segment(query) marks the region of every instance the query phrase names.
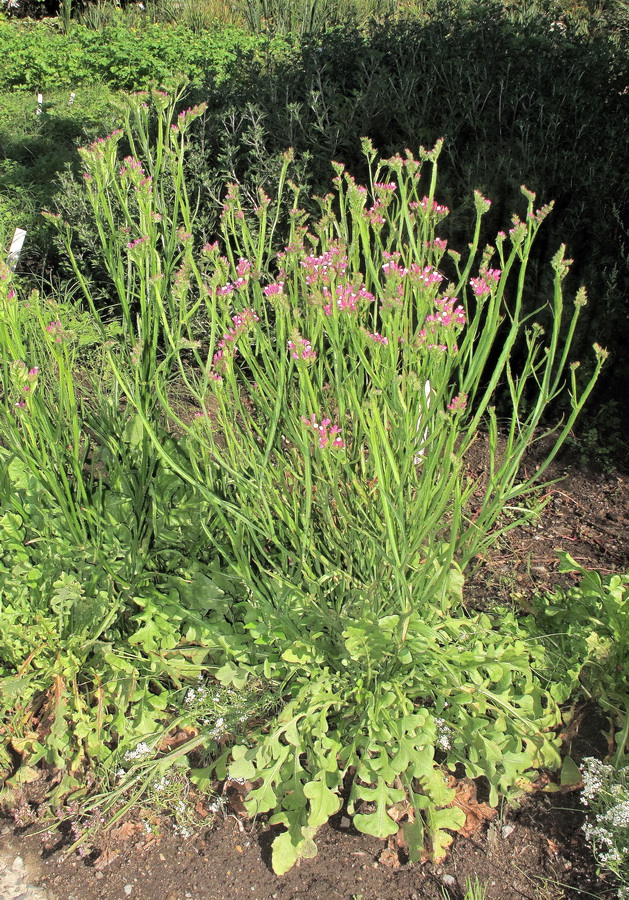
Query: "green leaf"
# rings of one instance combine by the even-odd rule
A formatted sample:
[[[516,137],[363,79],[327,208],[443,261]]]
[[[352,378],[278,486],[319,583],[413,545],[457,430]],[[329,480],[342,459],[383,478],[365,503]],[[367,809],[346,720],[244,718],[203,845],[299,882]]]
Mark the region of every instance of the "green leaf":
[[[301,664],[312,662],[315,657],[312,647],[302,641],[296,641],[282,653],[282,659],[290,663]]]
[[[466,819],[465,813],[461,808],[454,806],[443,809],[436,809],[431,803],[424,812],[426,819],[427,831],[431,844],[431,857],[434,862],[438,862],[444,859],[448,848],[453,840],[453,835],[448,831],[458,831],[464,826]]]
[[[256,769],[251,759],[253,752],[251,749],[241,745],[237,745],[232,748],[232,762],[229,767],[229,777],[236,779],[243,779],[249,781],[255,778],[256,774]]]
[[[272,865],[274,872],[278,875],[283,875],[301,858],[314,858],[317,854],[317,848],[312,838],[308,833],[309,829],[303,828],[300,833],[306,832],[307,837],[296,837],[294,828],[282,833],[274,840],[272,850]]]
[[[132,447],[137,447],[141,443],[143,435],[144,428],[141,416],[139,414],[135,414],[127,423],[124,430],[123,440]]]
[[[231,685],[237,689],[243,689],[249,678],[249,671],[235,664],[230,660],[216,671],[215,675],[218,681],[223,685],[227,687]]]
[[[303,792],[310,802],[310,808],[308,818],[308,822],[310,826],[319,827],[327,822],[329,818],[337,812],[341,805],[341,799],[336,793],[331,790],[320,780],[315,780],[305,784],[303,788]]]
[[[579,785],[583,779],[579,768],[575,762],[569,755],[564,758],[560,776],[560,784],[565,787]]]
[[[365,814],[361,813],[354,815],[353,820],[355,827],[362,832],[383,839],[398,832],[398,826],[387,813],[387,808],[406,797],[405,791],[389,787],[383,779],[379,779],[376,788],[370,788],[363,786],[356,787],[356,795],[367,802],[375,802],[376,810],[372,813]]]
[[[557,572],[564,573],[580,572],[584,571],[582,566],[568,553],[564,551],[556,551],[559,561]]]
[[[404,836],[408,846],[409,859],[411,863],[416,863],[421,861],[424,851],[424,825],[421,816],[418,811],[414,822],[408,822],[403,826]]]

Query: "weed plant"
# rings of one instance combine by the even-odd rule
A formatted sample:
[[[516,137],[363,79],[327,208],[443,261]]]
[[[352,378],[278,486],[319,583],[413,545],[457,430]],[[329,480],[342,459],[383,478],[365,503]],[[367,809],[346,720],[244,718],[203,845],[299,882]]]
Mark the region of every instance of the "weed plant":
[[[553,259],[552,328],[548,334],[521,310],[531,245],[552,207],[536,208],[534,194],[523,187],[527,212],[481,251],[482,218],[491,204],[477,191],[471,240],[462,256],[437,234],[449,210],[437,197],[437,162],[442,146],[380,161],[368,140],[363,143],[371,178],[363,187],[338,163],[333,192],[319,199],[320,215],[310,220],[299,206],[300,188],[286,182],[287,157],[275,201],[261,192],[255,209],[244,209],[235,184],[224,199],[221,242],[195,247],[194,219],[183,173],[188,131],[203,106],[175,115],[176,102],[158,93],[132,100],[124,131],[133,154],[118,160],[122,130],[82,151],[87,195],[92,207],[111,284],[111,312],[104,316],[73,254],[70,226],[55,218],[102,343],[109,369],[130,414],[131,441],[150,480],[163,468],[202,501],[206,511],[199,521],[208,545],[235,586],[231,607],[207,594],[202,650],[220,684],[237,689],[263,678],[281,686],[283,706],[279,714],[194,773],[200,784],[227,773],[254,785],[245,802],[251,816],[269,814],[271,824],[285,826],[273,844],[273,865],[278,873],[316,852],[315,835],[344,800],[358,830],[383,838],[402,830],[411,859],[441,858],[463,818],[444,773],[461,765],[469,777],[486,776],[492,805],[512,796],[543,766],[557,766],[560,711],[553,695],[534,673],[543,666],[544,646],[529,639],[513,615],[494,616],[464,607],[465,570],[504,532],[537,512],[532,492],[568,435],[607,355],[595,344],[595,372],[581,392],[567,362],[585,291],[580,290],[564,325],[563,283],[569,267],[561,247]],[[547,457],[533,477],[518,478],[525,449],[544,435],[552,438]],[[572,411],[556,429],[540,430],[548,403],[566,389]],[[487,436],[487,466],[482,477],[472,477],[465,459],[482,428]],[[499,429],[493,402],[500,383],[509,393],[512,413]],[[284,189],[292,196],[288,242],[277,244]],[[156,144],[150,139],[150,102],[157,109]],[[515,514],[503,528],[496,524],[505,507]],[[512,352],[520,339],[526,351],[517,365]]]
[[[546,639],[559,668],[571,672],[571,680],[585,697],[598,703],[610,718],[613,725],[609,746],[614,748],[612,763],[618,768],[629,753],[629,576],[621,573],[602,576],[597,572],[587,570],[567,553],[561,553],[559,571],[578,574],[579,583],[571,588],[539,596],[537,603],[537,621],[540,628],[550,636]],[[551,680],[556,678],[556,670],[549,672]]]
[[[625,900],[629,895],[629,766],[625,765],[617,767],[603,764],[595,758],[586,758],[583,762],[583,786],[582,801],[589,811],[588,820],[584,826],[585,835],[602,869],[613,873],[620,885],[617,896],[621,900]]]

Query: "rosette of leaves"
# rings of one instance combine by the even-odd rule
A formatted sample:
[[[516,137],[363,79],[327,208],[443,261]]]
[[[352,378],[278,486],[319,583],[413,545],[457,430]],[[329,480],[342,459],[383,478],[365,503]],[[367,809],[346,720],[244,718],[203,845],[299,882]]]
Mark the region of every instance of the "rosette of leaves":
[[[465,813],[453,803],[455,793],[446,776],[462,765],[468,778],[485,777],[490,785],[490,803],[496,807],[500,797],[513,797],[535,779],[538,766],[558,766],[558,742],[553,729],[561,721],[557,703],[533,673],[545,662],[542,645],[532,642],[510,612],[495,618],[485,613],[466,614],[460,605],[454,603],[446,614],[436,610],[412,615],[404,644],[398,644],[399,615],[342,616],[333,634],[311,599],[284,586],[281,609],[262,618],[249,599],[243,607],[243,624],[258,653],[255,663],[243,644],[232,642],[226,663],[216,673],[224,683],[242,683],[254,673],[285,682],[285,705],[272,722],[265,724],[223,757],[217,771],[252,785],[244,804],[251,818],[269,813],[269,824],[283,827],[273,843],[273,868],[281,875],[299,859],[316,855],[316,832],[345,805],[357,830],[384,839],[398,834],[411,860],[442,859],[456,832],[465,825]],[[453,569],[451,584],[460,590],[461,574]],[[289,623],[300,620],[299,635]],[[194,777],[208,776],[199,770]]]

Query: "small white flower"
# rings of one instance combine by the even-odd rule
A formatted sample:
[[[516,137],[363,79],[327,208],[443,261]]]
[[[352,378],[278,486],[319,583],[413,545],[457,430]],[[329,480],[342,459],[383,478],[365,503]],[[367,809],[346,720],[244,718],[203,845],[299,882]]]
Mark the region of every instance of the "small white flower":
[[[152,752],[146,742],[139,742],[136,746],[134,750],[130,750],[125,753],[124,758],[125,761],[129,761],[137,759],[141,759],[149,755]]]

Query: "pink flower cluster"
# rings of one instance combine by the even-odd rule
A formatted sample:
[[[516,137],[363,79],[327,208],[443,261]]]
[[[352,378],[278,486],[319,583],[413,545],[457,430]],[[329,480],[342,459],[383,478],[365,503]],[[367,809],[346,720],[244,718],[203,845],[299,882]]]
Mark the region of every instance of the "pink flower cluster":
[[[238,185],[230,182],[227,186],[227,193],[224,200],[222,208],[221,218],[225,218],[230,212],[233,212],[236,218],[242,220],[244,217],[244,212],[238,208],[239,200],[239,194]]]
[[[383,212],[388,205],[381,197],[375,201],[372,207],[363,210],[362,215],[372,226],[377,231],[385,224],[386,220]]]
[[[207,108],[207,103],[201,103],[179,113],[178,119],[176,124],[171,125],[171,132],[176,133],[183,132],[187,127],[189,123],[200,116]]]
[[[382,195],[393,194],[397,189],[397,184],[394,182],[383,183],[381,182],[376,182],[374,185],[374,189],[377,195]]]
[[[56,343],[62,343],[64,336],[64,334],[62,326],[61,321],[57,320],[55,321],[51,321],[46,327],[46,332],[51,335],[54,339]]]
[[[117,140],[123,133],[123,129],[118,129],[104,137],[98,138],[91,143],[87,148],[79,148],[79,153],[82,154],[90,153],[95,155],[98,157],[102,157],[102,150],[109,144]]]
[[[494,286],[499,282],[501,275],[501,270],[497,269],[481,269],[479,277],[470,279],[470,285],[474,293],[478,297],[483,297],[489,295],[492,289],[492,282]]]
[[[223,286],[217,289],[217,296],[225,296],[243,289],[247,286],[251,269],[251,263],[247,260],[241,257],[236,268],[236,273],[237,277],[233,282],[229,282]]]
[[[127,247],[129,250],[133,250],[139,246],[145,243],[149,240],[148,236],[142,236],[131,241],[127,243]]]
[[[325,285],[329,285],[334,277],[344,277],[348,264],[348,258],[344,252],[340,247],[334,246],[320,256],[309,255],[301,261],[301,266],[305,269],[306,275],[306,283],[310,285],[320,281]]]
[[[389,342],[387,337],[380,334],[376,332],[367,332],[367,337],[372,341],[377,344],[381,344],[387,346]]]
[[[467,405],[467,394],[457,394],[453,399],[448,405],[448,409],[454,412],[461,412],[465,410]]]
[[[444,276],[431,266],[426,266],[421,268],[419,264],[413,263],[410,270],[409,277],[412,283],[417,284],[422,287],[428,287],[440,284]]]
[[[280,281],[271,283],[263,288],[263,292],[266,297],[280,296],[283,295],[284,282]]]
[[[320,425],[316,419],[316,415],[314,413],[309,417],[302,417],[302,421],[305,425],[314,429],[317,434],[318,440],[318,447],[325,450],[329,447],[333,449],[342,449],[346,446],[341,435],[341,428],[337,425],[331,425],[331,420],[328,418],[322,418]]]
[[[444,342],[426,343],[431,339],[435,339],[443,334],[442,329],[451,330],[462,328],[466,323],[466,316],[464,308],[460,305],[455,306],[457,301],[455,297],[445,296],[434,300],[436,312],[427,316],[425,320],[425,327],[418,332],[418,341],[429,349],[435,349],[445,353],[448,347]],[[452,348],[455,352],[457,348],[455,343]]]
[[[247,308],[232,317],[233,326],[229,328],[222,338],[218,345],[218,349],[214,354],[211,366],[207,373],[209,378],[218,382],[222,381],[222,375],[225,371],[227,356],[235,357],[237,353],[236,341],[260,319],[251,308]]]
[[[425,321],[431,323],[435,323],[446,327],[451,326],[464,326],[466,323],[466,318],[465,311],[461,305],[455,306],[456,298],[447,296],[446,297],[438,298],[434,301],[437,312],[427,316]]]
[[[120,171],[120,176],[137,176],[144,177],[145,173],[144,169],[140,161],[136,158],[132,156],[127,156],[123,161],[123,165]]]
[[[334,298],[327,287],[323,287],[323,298],[328,301],[324,304],[323,309],[326,316],[331,316],[335,307],[341,311],[349,314],[357,311],[357,301],[364,300],[371,303],[375,301],[375,297],[366,288],[362,287],[356,289],[349,285],[345,284],[338,284],[335,291],[336,296]]]
[[[309,340],[302,338],[296,338],[296,341],[288,340],[288,348],[291,353],[292,358],[296,360],[314,360],[318,354],[313,349]]]
[[[411,283],[419,287],[427,288],[441,283],[443,276],[433,267],[429,265],[422,267],[416,263],[412,263],[410,269],[400,265],[399,262],[401,255],[399,252],[389,253],[385,251],[383,255],[386,260],[382,267],[382,269],[387,279],[396,278],[400,280],[408,277]]]
[[[18,386],[24,394],[31,393],[35,387],[39,371],[38,367],[34,367],[28,370],[22,360],[15,360],[12,365],[14,376]],[[27,405],[24,399],[20,399],[15,404],[16,407],[23,408]]]
[[[405,267],[400,266],[399,263],[401,256],[400,252],[389,253],[385,251],[383,255],[386,261],[381,268],[387,278],[394,277],[403,278],[408,274],[409,270]]]
[[[424,212],[433,214],[434,216],[443,217],[449,214],[449,209],[447,206],[438,204],[433,198],[432,202],[428,197],[424,196],[421,201],[413,201],[408,204],[411,209],[420,209]]]
[[[395,171],[400,172],[405,167],[409,169],[411,173],[417,177],[420,164],[413,156],[410,150],[407,148],[405,149],[406,159],[399,154],[396,154],[390,158],[382,161]]]

